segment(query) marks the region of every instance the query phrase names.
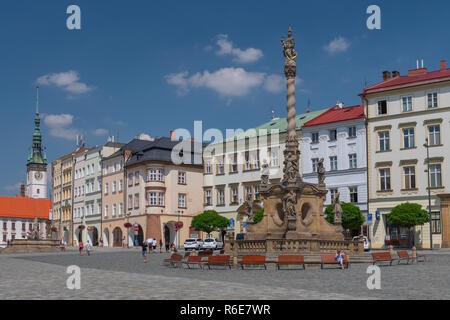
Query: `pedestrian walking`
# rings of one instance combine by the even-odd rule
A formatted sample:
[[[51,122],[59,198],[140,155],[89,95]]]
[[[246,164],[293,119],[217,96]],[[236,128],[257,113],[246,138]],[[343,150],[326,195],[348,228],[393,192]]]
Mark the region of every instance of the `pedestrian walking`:
[[[165,243],[166,252],[168,252],[170,248],[170,244],[168,240],[166,240]]]
[[[154,240],[153,238],[152,246],[153,244],[153,249],[156,253],[157,242],[156,238]]]
[[[83,242],[81,241],[79,241],[79,251],[81,257],[83,254]]]
[[[122,240],[122,248],[125,248],[126,244],[126,240],[125,235]]]
[[[146,263],[146,258],[148,245],[146,241],[143,241],[142,244],[142,250],[143,262]]]
[[[86,252],[89,257],[90,255],[90,251],[92,247],[90,242],[89,241],[88,239],[86,246]]]
[[[153,242],[153,238],[149,238],[148,241],[148,248],[150,254],[152,252]]]
[[[162,253],[162,239],[160,239],[159,243],[160,249],[160,253]]]

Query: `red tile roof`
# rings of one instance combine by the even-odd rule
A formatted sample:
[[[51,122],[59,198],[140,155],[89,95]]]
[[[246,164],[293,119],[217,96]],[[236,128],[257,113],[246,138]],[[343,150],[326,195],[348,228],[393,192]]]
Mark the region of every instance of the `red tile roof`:
[[[34,199],[26,197],[19,196],[13,197],[0,196],[0,217],[9,217],[24,218],[33,219],[38,216],[43,219],[49,219],[49,211],[52,206],[50,199]]]
[[[308,127],[325,124],[339,122],[343,121],[363,118],[365,117],[364,112],[363,106],[353,106],[341,108],[339,106],[335,106],[329,109],[320,115],[309,121],[304,124],[303,127]]]
[[[368,87],[364,89],[362,94],[395,89],[406,87],[419,85],[450,80],[450,69],[446,69],[434,71],[427,72],[427,69],[421,69],[417,70],[410,70],[407,76],[400,76],[391,78],[387,80],[374,85]]]

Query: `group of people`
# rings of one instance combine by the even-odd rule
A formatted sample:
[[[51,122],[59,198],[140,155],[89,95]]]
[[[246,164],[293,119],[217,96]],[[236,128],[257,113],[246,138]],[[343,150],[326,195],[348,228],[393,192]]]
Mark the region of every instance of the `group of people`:
[[[89,240],[88,239],[85,248],[82,241],[79,241],[79,252],[81,257],[83,254],[83,250],[85,249],[88,256],[90,256],[90,252],[92,248],[92,246]]]
[[[157,248],[157,240],[152,238],[146,239],[148,240],[143,241],[141,245],[142,249],[142,253],[144,264],[146,261],[146,257],[148,252],[152,252],[152,251],[156,252]],[[167,240],[165,247],[167,253],[170,249],[172,251],[176,251],[176,247],[174,243],[169,243]],[[163,243],[161,238],[159,241],[159,252],[162,253],[163,247]]]

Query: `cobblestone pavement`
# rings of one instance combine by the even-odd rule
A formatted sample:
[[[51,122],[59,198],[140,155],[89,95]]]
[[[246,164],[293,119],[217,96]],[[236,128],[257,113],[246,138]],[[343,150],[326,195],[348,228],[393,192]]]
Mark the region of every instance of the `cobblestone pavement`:
[[[305,270],[277,270],[273,267],[266,270],[230,270],[226,269],[202,270],[194,270],[163,267],[163,259],[169,256],[165,253],[153,253],[148,255],[148,261],[144,265],[138,249],[95,249],[90,256],[80,256],[73,249],[63,253],[48,253],[0,255],[0,299],[166,299],[236,299],[346,299],[450,299],[450,252],[439,254],[433,253],[429,262],[411,265],[397,265],[381,267],[381,290],[369,290],[366,285],[368,275],[365,271],[370,264],[354,264],[347,270],[332,269],[324,270],[317,267],[309,267]],[[81,269],[81,290],[69,290],[66,286],[67,275],[66,268],[70,265],[78,265]]]

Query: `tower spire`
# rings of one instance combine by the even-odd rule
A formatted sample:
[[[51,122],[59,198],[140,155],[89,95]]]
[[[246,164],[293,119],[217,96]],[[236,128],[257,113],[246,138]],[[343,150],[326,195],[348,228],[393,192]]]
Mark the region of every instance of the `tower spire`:
[[[36,85],[36,112],[34,122],[35,124],[34,128],[33,137],[32,150],[29,157],[28,156],[27,164],[42,164],[46,165],[46,160],[44,155],[43,157],[42,138],[40,128],[39,104],[39,87],[40,86]]]
[[[39,85],[36,85],[36,114],[39,114]]]

